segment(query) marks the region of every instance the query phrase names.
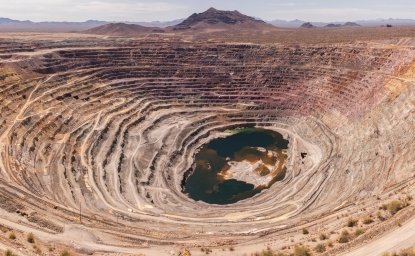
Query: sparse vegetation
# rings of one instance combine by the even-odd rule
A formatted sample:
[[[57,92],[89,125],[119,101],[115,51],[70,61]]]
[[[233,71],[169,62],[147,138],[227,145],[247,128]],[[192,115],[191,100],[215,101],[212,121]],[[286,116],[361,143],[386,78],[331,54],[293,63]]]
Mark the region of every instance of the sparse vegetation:
[[[384,215],[380,212],[377,213],[377,218],[381,221],[385,221],[386,219]]]
[[[5,252],[5,256],[17,256],[14,252],[10,250],[6,250]]]
[[[338,243],[348,243],[350,240],[350,235],[348,231],[347,230],[343,230],[340,236],[338,241],[340,242]]]
[[[406,248],[408,249],[404,249],[399,252],[397,256],[415,256],[415,248]]]
[[[392,252],[394,253],[386,252],[385,252],[381,255],[384,256],[415,256],[415,248],[413,247],[405,249],[404,249],[398,252]]]
[[[358,225],[358,220],[351,218],[347,221],[347,227],[354,227]]]
[[[409,205],[409,201],[407,197],[406,199],[402,200],[394,200],[388,203],[389,204],[384,204],[380,207],[378,208],[381,210],[387,211],[392,215],[394,215],[401,210]]]
[[[64,250],[60,255],[61,256],[71,256],[70,252],[68,250]]]
[[[35,242],[33,233],[29,233],[27,237],[27,242],[32,243],[34,243]]]
[[[36,245],[33,245],[33,248],[36,254],[41,254],[42,253],[41,249]]]
[[[7,227],[0,225],[0,230],[4,233],[8,232],[9,230]]]
[[[395,200],[393,201],[388,204],[387,205],[387,209],[391,215],[394,215],[403,208],[403,205],[401,201]]]
[[[360,228],[358,228],[357,230],[356,228],[355,235],[356,237],[361,235],[365,233],[365,230]]]
[[[263,252],[257,253],[256,253],[252,256],[288,256],[288,255],[282,252],[276,252],[270,249],[270,248],[266,248],[268,249],[261,251]]]
[[[309,234],[309,233],[308,229],[304,228],[303,227],[302,233],[305,235]]]
[[[16,234],[15,236],[14,232],[11,232],[9,235],[9,239],[14,240],[16,239]]]
[[[315,247],[315,251],[321,253],[325,252],[326,250],[326,246],[323,244],[319,244]]]
[[[201,251],[203,252],[207,255],[213,252],[212,251],[210,248],[203,248],[202,246]]]
[[[371,216],[368,216],[364,218],[363,223],[363,224],[367,225],[373,223],[374,221]]]
[[[294,248],[294,256],[309,256],[311,255],[310,250],[306,247],[302,245],[296,245]]]
[[[321,233],[323,234],[320,234],[319,239],[323,241],[323,240],[327,240],[328,238],[328,237],[325,233]]]

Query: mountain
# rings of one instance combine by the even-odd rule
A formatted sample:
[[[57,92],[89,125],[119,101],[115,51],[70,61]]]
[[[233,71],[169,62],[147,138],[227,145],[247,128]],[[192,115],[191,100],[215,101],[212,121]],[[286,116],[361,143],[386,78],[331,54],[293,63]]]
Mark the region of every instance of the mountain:
[[[343,24],[337,24],[331,23],[324,26],[324,27],[331,28],[348,27],[358,27],[362,26],[354,22],[347,22]]]
[[[166,21],[161,21],[143,22],[124,22],[128,24],[133,24],[140,25],[146,27],[155,27],[164,28],[177,25],[184,21],[184,19],[176,19],[178,20]]]
[[[277,27],[286,28],[296,28],[301,27],[304,23],[308,23],[307,21],[299,20],[300,19],[296,19],[294,20],[289,20],[291,21],[283,20],[276,20],[268,21],[268,23],[273,25]],[[330,23],[318,22],[312,22],[313,25],[317,27],[322,27],[327,25]]]
[[[389,24],[396,26],[415,25],[415,20],[409,19],[377,19],[375,20],[357,20],[357,21],[342,23],[344,22],[311,22],[314,26],[319,27],[329,27],[333,28],[338,27],[355,27],[359,26],[368,27],[380,26],[384,25]],[[286,28],[298,28],[303,24],[308,22],[300,20],[296,20],[287,21],[285,20],[276,20],[267,22],[277,27]]]
[[[0,32],[76,32],[88,30],[93,28],[112,23],[113,22],[94,20],[90,20],[83,22],[34,22],[27,20],[23,21],[0,17]],[[145,27],[155,28],[156,27],[161,28],[165,28],[170,26],[174,26],[184,21],[184,19],[178,19],[176,20],[168,21],[138,22],[130,22],[126,21],[125,24],[130,24],[139,25]]]
[[[253,29],[259,30],[264,29],[270,30],[276,27],[285,28],[297,28],[308,22],[300,20],[293,20],[289,21],[283,20],[274,20],[267,23],[259,19],[247,16],[242,14],[237,11],[221,11],[211,8],[204,13],[194,14],[186,19],[181,19],[163,22],[159,21],[149,22],[132,22],[126,21],[125,24],[132,24],[151,28],[150,32],[158,29],[156,28],[169,28],[166,30],[186,30],[191,28],[198,29],[202,28],[207,29],[235,30],[242,29],[246,30]],[[83,22],[35,22],[28,20],[18,20],[0,17],[0,32],[80,32],[111,23],[107,21],[91,20]],[[385,26],[388,24],[395,26],[415,25],[415,20],[411,19],[391,19],[359,20],[352,22],[347,22],[342,25],[342,22],[310,22],[313,26],[320,27],[352,27],[361,26],[368,27]],[[135,28],[141,33],[144,29],[140,28]],[[119,29],[129,31],[129,28]]]
[[[22,21],[5,18],[0,18],[0,31],[3,32],[64,32],[81,31],[85,30],[105,24],[108,22],[102,21],[90,20],[83,22],[34,22],[26,20],[27,21]]]
[[[342,25],[340,24],[335,24],[331,23],[324,26],[328,28],[333,28],[342,27]]]
[[[23,21],[15,20],[7,18],[1,18],[0,16],[0,25],[3,24],[18,23],[32,23],[29,21]]]
[[[313,23],[308,22],[303,24],[299,27],[302,28],[307,28],[307,29],[311,28],[315,28],[317,27],[312,24]]]
[[[147,27],[139,25],[134,24],[118,23],[110,23],[84,31],[84,33],[91,34],[103,35],[112,36],[134,36],[145,33],[163,33],[164,31],[163,29],[154,27]]]
[[[347,22],[345,23],[341,26],[346,27],[359,27],[362,25],[357,24],[359,23],[353,22]]]
[[[285,20],[274,20],[267,22],[277,27],[288,28],[297,28],[301,26],[303,24],[307,22],[305,21],[304,21],[296,19],[296,20],[287,21]]]
[[[228,11],[216,10],[215,8],[211,8],[206,11],[202,13],[194,13],[189,17],[179,24],[171,27],[171,29],[176,30],[201,29],[210,29],[208,28],[216,29],[229,29],[234,28],[252,29],[273,28],[273,26],[261,20],[245,15],[244,15],[237,11]]]
[[[359,24],[363,26],[380,26],[390,24],[396,26],[415,25],[415,20],[411,19],[398,19],[388,18],[390,19],[386,19],[366,20],[361,20],[355,21]]]

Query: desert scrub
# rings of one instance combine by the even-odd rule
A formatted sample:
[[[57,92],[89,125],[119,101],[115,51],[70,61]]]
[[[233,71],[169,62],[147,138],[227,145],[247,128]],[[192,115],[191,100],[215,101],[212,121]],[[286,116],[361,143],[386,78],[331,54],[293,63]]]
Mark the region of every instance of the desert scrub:
[[[357,237],[365,233],[365,230],[360,228],[358,228],[357,230],[356,228],[355,235]]]
[[[404,249],[397,253],[395,251],[394,253],[386,252],[383,253],[382,256],[415,256],[415,248],[414,247],[410,248]]]
[[[0,231],[2,231],[4,233],[8,232],[9,230],[7,227],[0,225]]]
[[[326,246],[323,244],[317,244],[315,248],[315,251],[321,253],[325,252],[326,250]]]
[[[375,221],[371,218],[373,217],[368,216],[364,218],[363,223],[363,224],[367,225],[372,223]]]
[[[347,230],[343,230],[339,238],[339,243],[348,243],[350,240],[350,235],[348,231]]]
[[[404,207],[401,201],[395,200],[393,201],[388,204],[387,204],[386,208],[392,216],[393,215],[394,215]]]
[[[268,249],[261,251],[263,252],[255,253],[254,256],[289,256],[286,254],[281,252],[277,252],[273,251],[269,248]]]
[[[33,249],[35,252],[35,253],[40,255],[42,252],[40,248],[36,245],[33,245]]]
[[[36,242],[34,241],[34,237],[33,233],[29,233],[27,237],[27,242],[32,243]]]
[[[415,256],[415,248],[413,247],[411,248],[409,248],[401,250],[398,254],[398,256]]]
[[[15,236],[14,232],[11,232],[9,235],[9,239],[14,240],[16,239],[16,234]]]
[[[308,229],[304,228],[303,227],[302,233],[305,235],[309,234],[309,233]]]
[[[311,256],[310,250],[306,247],[302,245],[296,245],[294,248],[294,256]]]
[[[327,240],[328,238],[328,237],[325,233],[321,233],[323,234],[320,234],[319,239],[323,241],[323,240]]]
[[[17,256],[14,252],[10,250],[6,250],[5,252],[5,256]]]
[[[351,218],[347,221],[347,227],[353,227],[357,226],[358,222],[358,220]]]
[[[60,255],[61,256],[71,256],[70,252],[68,250],[64,250]]]

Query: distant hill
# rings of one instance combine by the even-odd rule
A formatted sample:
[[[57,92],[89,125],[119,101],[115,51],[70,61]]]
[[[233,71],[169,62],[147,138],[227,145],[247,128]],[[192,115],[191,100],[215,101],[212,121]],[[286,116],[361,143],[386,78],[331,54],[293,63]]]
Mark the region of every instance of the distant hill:
[[[302,28],[308,28],[306,29],[312,28],[316,28],[316,26],[315,26],[311,23],[309,22],[307,22],[303,24],[299,27]]]
[[[347,22],[342,25],[344,27],[360,27],[361,25],[354,22]]]
[[[217,29],[252,29],[273,28],[273,26],[261,20],[242,14],[237,11],[226,11],[216,10],[215,8],[211,8],[206,11],[202,13],[194,13],[189,17],[179,24],[171,27],[171,29],[176,30],[201,29],[210,29],[208,28]]]
[[[325,25],[325,27],[330,28],[346,27],[358,27],[362,26],[354,22],[347,22],[343,24],[334,24],[332,23]]]
[[[0,24],[4,24],[17,23],[22,23],[31,22],[29,21],[20,21],[7,18],[0,18]]]
[[[0,31],[5,32],[64,32],[81,31],[85,30],[105,24],[108,22],[102,21],[91,20],[83,22],[40,22],[24,21],[14,20],[6,18],[0,18]]]
[[[298,28],[304,24],[309,23],[316,27],[355,27],[359,26],[370,27],[385,26],[388,24],[395,26],[415,25],[415,20],[411,19],[387,19],[365,20],[359,20],[351,22],[310,22],[299,20],[293,20],[289,21],[281,20],[276,20],[265,22],[259,19],[244,15],[236,11],[222,11],[211,8],[205,12],[191,15],[189,18],[170,21],[136,22],[125,21],[124,24],[132,24],[151,28],[151,32],[156,28],[168,28],[168,30],[187,30],[191,28],[196,29],[202,28],[207,29],[220,29],[225,30],[236,29],[234,30],[242,29],[246,30],[253,29],[271,29],[275,27],[286,28]],[[28,20],[17,20],[8,18],[0,17],[0,32],[79,32],[109,24],[114,22],[95,20],[90,20],[83,22],[57,22],[51,21],[39,22],[35,22]]]
[[[300,27],[303,23],[310,23],[317,27],[355,27],[359,26],[368,27],[375,27],[384,25],[389,24],[396,26],[415,25],[415,20],[409,19],[379,19],[375,20],[359,20],[351,22],[310,22],[299,20],[293,20],[289,21],[283,20],[277,20],[269,21],[269,23],[277,27],[286,28],[296,28]]]
[[[335,24],[332,23],[325,25],[325,27],[332,28],[342,27],[342,25],[340,24]]]
[[[415,25],[415,20],[411,19],[395,19],[389,18],[391,19],[385,19],[367,20],[359,20],[355,22],[363,26],[380,26],[390,24],[395,26],[414,25]]]
[[[307,22],[305,21],[304,21],[296,19],[297,20],[289,20],[291,21],[283,20],[273,20],[268,22],[268,23],[273,25],[277,27],[286,28],[297,28],[301,26],[303,24]]]
[[[88,30],[92,28],[98,27],[104,25],[109,24],[112,22],[94,20],[90,20],[83,22],[34,22],[27,20],[25,21],[15,20],[7,18],[0,18],[0,32],[78,32]],[[164,28],[169,26],[173,26],[178,24],[185,19],[179,19],[171,21],[163,22],[158,21],[150,22],[124,22],[127,24],[133,24],[151,28],[158,27]]]
[[[134,24],[118,23],[110,23],[84,31],[84,33],[91,34],[103,35],[114,36],[134,36],[145,33],[163,33],[164,31],[163,29],[155,27],[147,27],[139,25]]]
[[[177,25],[184,21],[184,19],[176,19],[178,20],[166,21],[161,21],[143,22],[126,22],[124,23],[130,24],[134,24],[143,26],[148,27],[155,27],[164,28]]]

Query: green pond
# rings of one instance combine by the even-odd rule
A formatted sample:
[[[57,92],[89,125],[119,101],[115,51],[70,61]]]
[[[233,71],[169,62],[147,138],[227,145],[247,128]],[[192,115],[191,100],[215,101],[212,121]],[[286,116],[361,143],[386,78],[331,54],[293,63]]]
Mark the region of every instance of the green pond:
[[[187,172],[182,184],[184,193],[188,194],[189,197],[197,201],[202,201],[212,204],[230,204],[253,196],[262,190],[268,188],[274,183],[283,179],[286,173],[285,162],[287,157],[286,150],[288,147],[288,141],[284,139],[280,133],[270,130],[259,128],[243,128],[229,131],[229,136],[215,139],[201,147],[195,157],[195,163],[192,169]]]

